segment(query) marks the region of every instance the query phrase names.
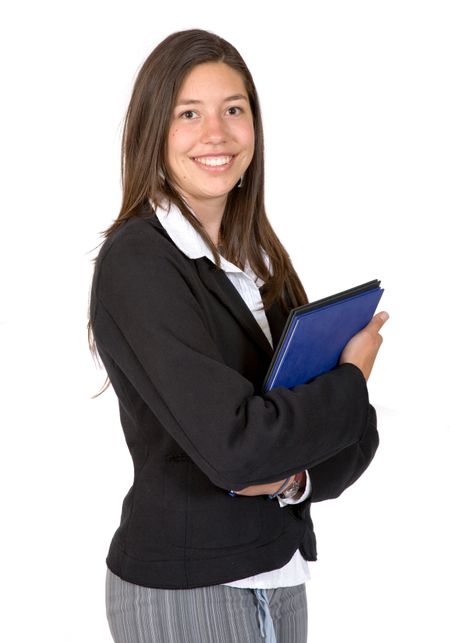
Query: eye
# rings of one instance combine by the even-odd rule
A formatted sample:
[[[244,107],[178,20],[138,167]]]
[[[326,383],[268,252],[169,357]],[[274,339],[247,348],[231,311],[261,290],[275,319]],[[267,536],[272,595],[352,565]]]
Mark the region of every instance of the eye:
[[[237,106],[232,106],[227,109],[228,113],[233,116],[242,113],[243,109]]]
[[[190,120],[194,119],[197,115],[193,110],[187,110],[180,115],[180,118],[182,118],[186,120]]]

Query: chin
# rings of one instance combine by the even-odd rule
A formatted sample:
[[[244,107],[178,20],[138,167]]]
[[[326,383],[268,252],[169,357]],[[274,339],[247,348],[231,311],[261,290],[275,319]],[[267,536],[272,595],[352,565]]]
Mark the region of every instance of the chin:
[[[203,192],[207,194],[212,197],[216,197],[225,196],[232,190],[239,181],[239,177],[232,181],[227,181],[221,185],[217,185],[213,187],[209,186],[205,186]]]

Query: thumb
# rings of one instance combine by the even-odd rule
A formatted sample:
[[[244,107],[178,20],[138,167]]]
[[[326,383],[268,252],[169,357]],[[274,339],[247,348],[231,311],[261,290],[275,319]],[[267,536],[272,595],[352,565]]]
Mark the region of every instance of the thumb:
[[[371,321],[370,321],[368,326],[372,327],[377,332],[381,329],[385,322],[389,319],[389,315],[386,311],[382,311],[374,316]]]

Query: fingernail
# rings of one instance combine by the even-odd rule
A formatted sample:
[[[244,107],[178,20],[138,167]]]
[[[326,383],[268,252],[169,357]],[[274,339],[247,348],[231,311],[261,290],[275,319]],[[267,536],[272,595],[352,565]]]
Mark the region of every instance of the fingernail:
[[[387,321],[389,318],[389,314],[385,311],[384,311],[380,313],[380,316],[383,321]]]

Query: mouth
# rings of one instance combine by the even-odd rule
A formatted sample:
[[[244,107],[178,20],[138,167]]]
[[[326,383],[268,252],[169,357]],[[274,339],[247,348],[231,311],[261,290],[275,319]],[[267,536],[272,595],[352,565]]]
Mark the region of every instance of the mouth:
[[[203,169],[210,171],[224,171],[232,165],[236,155],[212,155],[209,156],[192,157],[192,160],[199,166]]]

